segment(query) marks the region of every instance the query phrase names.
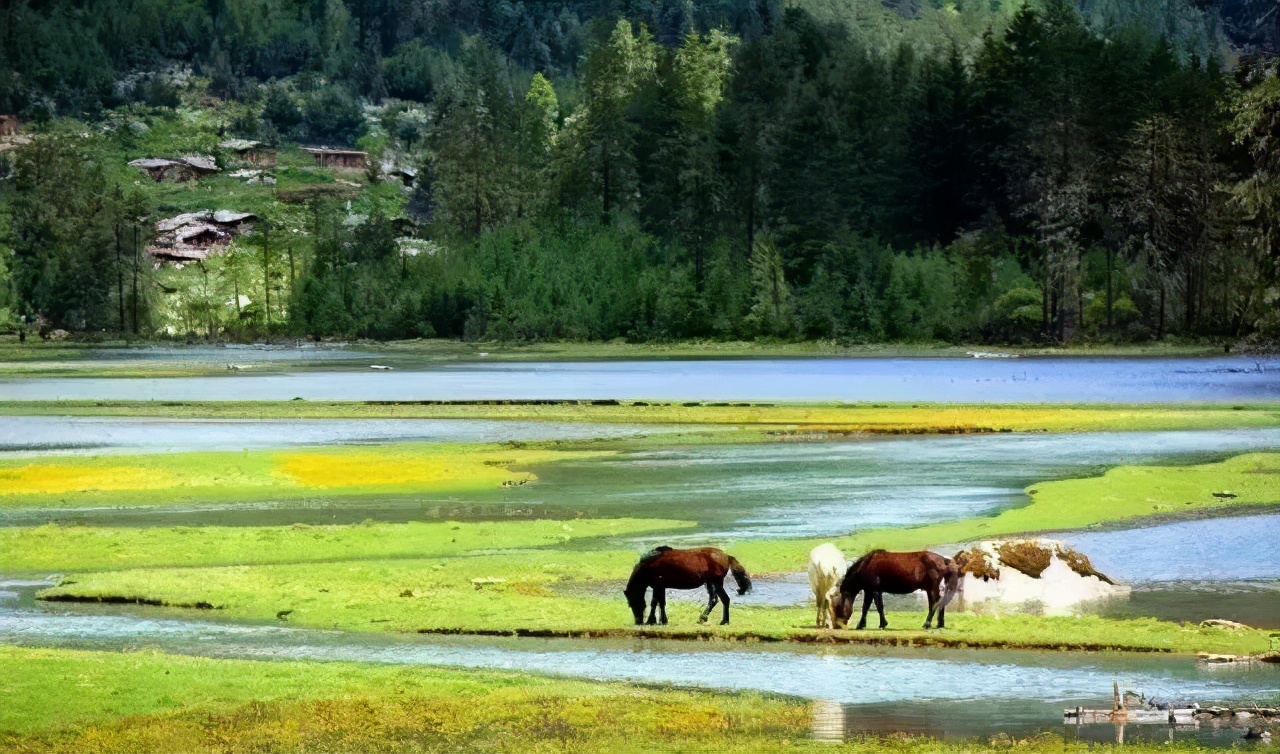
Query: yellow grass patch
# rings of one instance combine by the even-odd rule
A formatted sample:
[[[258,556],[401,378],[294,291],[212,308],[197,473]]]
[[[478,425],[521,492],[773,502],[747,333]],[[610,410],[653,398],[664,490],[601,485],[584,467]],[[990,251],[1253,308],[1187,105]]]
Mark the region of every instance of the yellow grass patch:
[[[512,470],[510,466],[536,463],[554,458],[563,454],[541,451],[428,451],[424,449],[389,450],[376,451],[312,452],[280,454],[276,456],[273,473],[303,487],[323,489],[377,486],[490,487],[502,485],[515,486],[534,481],[538,478],[532,473]]]
[[[0,495],[23,494],[50,494],[115,490],[159,489],[172,486],[176,483],[173,476],[160,470],[129,466],[80,466],[53,464],[33,464],[16,468],[0,469]]]

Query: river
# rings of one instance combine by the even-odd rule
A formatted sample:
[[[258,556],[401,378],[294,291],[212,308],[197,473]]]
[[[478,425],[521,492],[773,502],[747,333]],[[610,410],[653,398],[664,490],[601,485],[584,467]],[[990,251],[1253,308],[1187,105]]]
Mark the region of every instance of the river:
[[[377,371],[367,368],[382,361],[375,352],[360,369],[349,366],[359,359],[345,358],[342,367],[267,374],[231,372],[224,376],[151,378],[73,377],[15,378],[0,380],[0,400],[374,400],[378,401],[584,399],[688,401],[937,401],[994,403],[1087,402],[1165,403],[1190,401],[1253,402],[1280,400],[1280,360],[1275,357],[1155,358],[1117,358],[1055,357],[1004,359],[910,358],[836,358],[713,360],[651,360],[572,362],[456,362]]]

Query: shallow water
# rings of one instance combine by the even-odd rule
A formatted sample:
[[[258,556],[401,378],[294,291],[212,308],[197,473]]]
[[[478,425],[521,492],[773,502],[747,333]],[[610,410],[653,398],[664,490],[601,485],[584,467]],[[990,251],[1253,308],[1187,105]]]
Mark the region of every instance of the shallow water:
[[[1166,620],[1197,622],[1212,618],[1230,619],[1260,628],[1280,628],[1280,512],[1193,520],[1103,532],[1073,532],[1053,536],[1084,552],[1101,572],[1134,588],[1130,599],[1110,601],[1097,609],[1104,615],[1119,617],[1149,616]],[[812,604],[812,593],[805,572],[755,579],[751,603],[788,606]],[[888,610],[921,610],[923,592],[905,597],[885,596]],[[672,592],[669,599],[701,602],[705,598],[699,592]],[[602,592],[613,587],[600,586]]]
[[[30,525],[53,521],[122,525],[280,525],[296,523],[352,523],[371,518],[386,521],[594,516],[642,516],[697,520],[702,526],[688,537],[720,539],[828,536],[874,527],[910,525],[987,514],[1027,503],[1024,487],[1043,480],[1096,474],[1116,464],[1197,462],[1244,451],[1280,448],[1280,428],[1218,431],[986,435],[885,439],[832,443],[782,443],[729,446],[700,446],[624,453],[614,457],[562,462],[531,467],[540,479],[537,484],[473,494],[388,496],[353,499],[319,494],[305,501],[235,505],[83,509],[0,509],[0,525]]]
[[[1207,358],[1034,358],[985,360],[944,358],[871,358],[479,363],[453,363],[391,371],[354,370],[310,371],[280,374],[231,373],[216,377],[130,378],[31,378],[0,380],[0,400],[112,399],[191,400],[386,400],[599,399],[702,401],[852,401],[1087,402],[1280,401],[1280,358],[1239,356]],[[369,364],[378,363],[378,355],[369,355]]]
[[[1127,582],[1193,582],[1211,580],[1230,581],[1280,579],[1280,514],[1269,513],[1183,521],[1123,530],[1090,532],[1072,532],[1059,537],[1088,555],[1095,566],[1104,573]]]
[[[309,419],[263,420],[181,419],[120,417],[0,416],[0,458],[49,453],[170,452],[263,449],[314,445],[407,442],[495,442],[553,440],[575,440],[622,437],[678,431],[677,427],[523,421],[420,419]]]
[[[0,643],[109,650],[154,649],[201,656],[286,660],[339,660],[416,665],[436,665],[541,672],[600,680],[621,680],[736,690],[751,689],[833,702],[844,716],[842,733],[927,728],[938,735],[965,736],[1060,730],[1063,708],[1109,703],[1111,682],[1154,696],[1214,700],[1264,699],[1280,692],[1280,671],[1268,667],[1228,671],[1203,667],[1186,658],[1101,654],[777,647],[717,646],[654,640],[611,641],[456,639],[362,635],[271,626],[236,625],[142,616],[133,611],[107,609],[72,611],[59,606],[20,607],[0,596]],[[1233,741],[1240,733],[1218,736],[1207,730],[1192,735],[1208,743]]]

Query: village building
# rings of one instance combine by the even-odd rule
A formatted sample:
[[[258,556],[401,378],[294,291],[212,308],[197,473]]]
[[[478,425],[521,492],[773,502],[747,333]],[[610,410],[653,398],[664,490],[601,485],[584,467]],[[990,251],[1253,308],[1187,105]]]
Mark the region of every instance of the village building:
[[[216,173],[220,170],[212,157],[197,155],[189,155],[177,159],[159,158],[144,158],[131,161],[129,165],[146,174],[156,182],[180,182],[196,180],[202,177]]]
[[[242,167],[273,168],[276,164],[276,151],[256,140],[234,139],[229,139],[220,143],[219,147],[230,156],[224,162],[233,167]]]
[[[311,154],[319,167],[328,168],[354,170],[362,170],[368,167],[368,153],[363,151],[332,149],[325,147],[318,148],[302,148],[304,152]]]
[[[235,237],[249,231],[256,216],[252,214],[222,210],[215,211],[203,210],[179,215],[159,221],[156,225],[157,235],[146,251],[158,262],[184,263],[202,260],[223,252]]]

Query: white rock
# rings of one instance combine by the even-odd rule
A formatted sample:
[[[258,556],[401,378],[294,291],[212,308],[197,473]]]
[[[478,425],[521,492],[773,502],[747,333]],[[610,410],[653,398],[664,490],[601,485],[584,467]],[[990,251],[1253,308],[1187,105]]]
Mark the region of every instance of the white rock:
[[[1074,615],[1081,605],[1118,598],[1127,598],[1132,590],[1128,586],[1109,583],[1095,576],[1084,576],[1075,572],[1057,554],[1063,543],[1050,540],[1030,540],[1053,551],[1048,567],[1036,579],[1000,562],[996,549],[1001,542],[983,542],[978,545],[986,554],[989,563],[999,569],[999,577],[985,581],[967,573],[962,583],[962,596],[965,609],[1035,609],[1046,615]]]

